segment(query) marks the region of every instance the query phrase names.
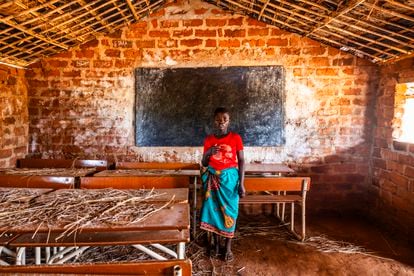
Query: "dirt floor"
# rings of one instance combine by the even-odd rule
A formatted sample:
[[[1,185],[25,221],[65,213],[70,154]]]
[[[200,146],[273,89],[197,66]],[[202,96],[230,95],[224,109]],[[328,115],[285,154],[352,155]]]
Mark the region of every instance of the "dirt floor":
[[[259,216],[242,216],[239,221],[238,228],[233,244],[234,262],[226,263],[217,258],[208,257],[205,249],[202,245],[203,237],[200,230],[196,242],[189,243],[188,254],[193,263],[193,275],[310,275],[399,275],[414,275],[414,247],[401,239],[396,239],[372,226],[369,222],[356,218],[338,216],[308,217],[307,239],[305,243],[296,241],[277,220],[271,217]]]

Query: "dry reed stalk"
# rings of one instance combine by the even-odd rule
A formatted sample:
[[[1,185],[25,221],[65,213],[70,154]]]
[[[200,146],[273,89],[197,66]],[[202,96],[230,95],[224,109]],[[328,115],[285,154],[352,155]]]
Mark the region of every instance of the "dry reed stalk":
[[[33,176],[40,176],[38,175],[45,176],[74,176],[72,177],[79,176],[83,176],[90,172],[94,171],[94,169],[80,168],[81,169],[67,168],[52,168],[32,169],[28,169],[24,168],[22,169],[10,169],[0,170],[0,174],[6,175],[10,175]]]
[[[38,231],[44,231],[44,229],[64,229],[56,239],[58,239],[75,234],[84,228],[93,225],[101,225],[104,227],[110,225],[126,225],[142,221],[157,212],[166,207],[173,201],[174,197],[162,206],[147,203],[146,201],[161,195],[153,190],[116,190],[112,189],[92,190],[72,190],[62,189],[48,194],[32,196],[24,195],[34,200],[22,204],[14,199],[21,197],[19,189],[13,189],[6,192],[0,192],[0,228],[10,232],[19,230],[30,229],[35,229],[33,236],[34,237]],[[6,199],[12,199],[15,201],[9,201]]]

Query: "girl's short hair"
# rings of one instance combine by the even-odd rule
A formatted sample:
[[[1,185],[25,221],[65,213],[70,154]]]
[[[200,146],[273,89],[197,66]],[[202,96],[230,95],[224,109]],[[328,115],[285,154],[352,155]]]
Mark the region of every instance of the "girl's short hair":
[[[227,108],[223,107],[219,107],[217,108],[216,108],[214,112],[214,116],[215,116],[220,113],[228,113],[229,115],[229,112]]]

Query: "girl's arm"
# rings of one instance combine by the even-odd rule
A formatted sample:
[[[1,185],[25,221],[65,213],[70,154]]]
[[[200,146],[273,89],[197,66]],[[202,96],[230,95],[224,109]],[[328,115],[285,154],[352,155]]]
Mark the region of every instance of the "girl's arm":
[[[239,178],[239,191],[238,189],[239,195],[240,197],[244,197],[245,195],[244,178],[245,173],[244,162],[244,154],[243,150],[239,150],[237,153],[238,162]]]

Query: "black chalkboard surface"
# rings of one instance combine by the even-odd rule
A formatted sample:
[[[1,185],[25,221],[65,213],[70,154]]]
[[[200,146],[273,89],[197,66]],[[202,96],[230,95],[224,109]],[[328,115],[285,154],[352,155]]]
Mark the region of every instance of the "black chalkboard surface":
[[[245,146],[278,146],[284,144],[285,140],[284,135],[284,71],[282,66],[259,66],[255,67],[214,67],[192,68],[139,68],[135,70],[136,76],[136,130],[136,146],[201,146],[206,135],[212,132],[213,122],[213,113],[216,107],[223,106],[230,110],[231,118],[230,129],[239,133],[242,137]]]

